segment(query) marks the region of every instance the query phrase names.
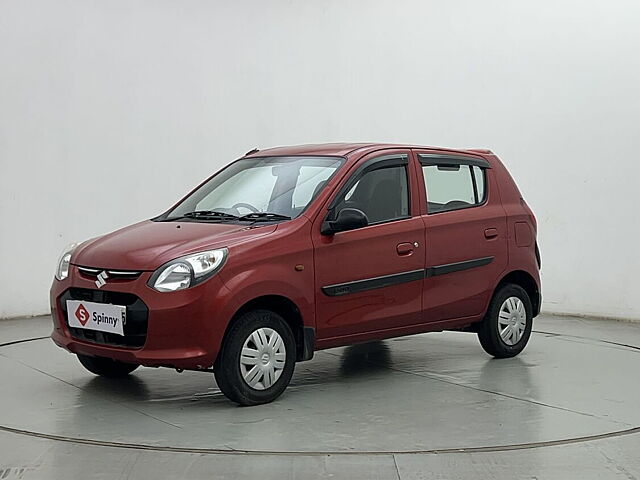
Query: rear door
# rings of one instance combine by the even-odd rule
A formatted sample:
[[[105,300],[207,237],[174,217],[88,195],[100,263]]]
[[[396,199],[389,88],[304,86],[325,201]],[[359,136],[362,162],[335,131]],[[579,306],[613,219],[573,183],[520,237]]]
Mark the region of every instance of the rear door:
[[[473,319],[482,315],[494,287],[507,265],[507,241],[506,216],[500,201],[498,189],[489,164],[484,158],[461,154],[444,154],[438,151],[414,150],[422,179],[420,186],[423,194],[422,217],[426,230],[426,272],[423,305],[425,321],[429,323],[464,318]]]
[[[392,329],[421,322],[421,309],[424,268],[424,225],[419,213],[418,181],[415,168],[412,168],[410,150],[394,150],[370,154],[359,161],[338,189],[336,194],[328,203],[328,209],[315,220],[313,230],[317,332],[318,341],[375,331]],[[320,234],[322,222],[326,219],[333,219],[342,208],[358,208],[366,214],[369,220],[369,226],[330,235]]]

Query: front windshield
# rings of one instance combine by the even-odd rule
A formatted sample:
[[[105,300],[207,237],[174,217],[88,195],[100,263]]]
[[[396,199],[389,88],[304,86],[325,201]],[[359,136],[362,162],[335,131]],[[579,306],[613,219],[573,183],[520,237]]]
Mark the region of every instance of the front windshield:
[[[246,215],[250,218],[264,217],[268,213],[274,215],[267,218],[282,219],[298,217],[317,195],[345,160],[338,157],[297,157],[264,157],[242,159],[230,165],[199,188],[165,216],[165,220],[192,216],[204,220],[227,220]]]

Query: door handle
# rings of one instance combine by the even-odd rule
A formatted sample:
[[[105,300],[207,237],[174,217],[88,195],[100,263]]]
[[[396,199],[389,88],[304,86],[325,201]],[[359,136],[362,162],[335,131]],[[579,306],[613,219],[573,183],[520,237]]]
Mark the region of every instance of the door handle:
[[[498,235],[498,230],[495,228],[487,228],[489,229],[485,229],[484,234],[485,238],[489,239],[496,238]]]
[[[415,245],[417,244],[408,242],[402,242],[404,243],[399,243],[396,248],[397,254],[401,256],[407,256],[411,255],[414,251]]]

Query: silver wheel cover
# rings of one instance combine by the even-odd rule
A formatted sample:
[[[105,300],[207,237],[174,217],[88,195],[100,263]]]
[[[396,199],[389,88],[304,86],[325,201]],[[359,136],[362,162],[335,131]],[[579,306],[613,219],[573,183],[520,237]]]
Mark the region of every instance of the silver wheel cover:
[[[249,335],[245,341],[242,349],[239,364],[241,374],[247,385],[256,390],[264,390],[269,388],[276,383],[281,375],[286,363],[286,349],[283,341],[281,337],[275,330],[268,328],[259,328]]]
[[[497,323],[498,333],[502,340],[507,345],[512,346],[518,343],[524,335],[527,319],[526,310],[524,305],[520,298],[513,296],[506,299],[500,308]]]

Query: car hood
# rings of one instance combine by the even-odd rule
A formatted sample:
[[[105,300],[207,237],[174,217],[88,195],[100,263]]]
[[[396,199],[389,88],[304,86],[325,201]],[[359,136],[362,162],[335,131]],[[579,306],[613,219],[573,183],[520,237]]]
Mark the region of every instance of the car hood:
[[[253,226],[219,223],[177,222],[157,222],[148,220],[138,223],[97,238],[89,240],[80,245],[72,255],[71,263],[75,265],[116,270],[151,271],[170,260],[187,254],[205,250],[224,247],[253,239],[274,232],[278,225],[259,225]]]

